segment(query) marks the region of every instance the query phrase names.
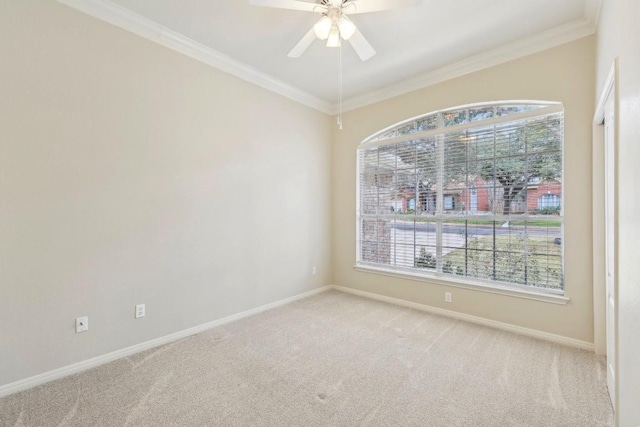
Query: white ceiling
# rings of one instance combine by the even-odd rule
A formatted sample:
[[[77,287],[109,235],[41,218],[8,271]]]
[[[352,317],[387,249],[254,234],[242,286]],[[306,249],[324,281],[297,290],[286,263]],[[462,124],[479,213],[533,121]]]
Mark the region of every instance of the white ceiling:
[[[346,107],[355,107],[460,74],[527,54],[592,34],[595,30],[599,0],[423,0],[419,7],[367,14],[353,15],[352,19],[377,52],[370,60],[362,63],[347,42],[342,47],[344,98]],[[288,52],[319,18],[318,14],[253,6],[246,0],[110,0],[133,14],[128,17],[139,15],[154,23],[174,31],[214,51],[239,62],[253,73],[271,80],[270,86],[281,84],[292,86],[307,98],[319,105],[334,106],[339,98],[339,49],[326,47],[317,39],[300,59],[287,58]],[[89,0],[59,0],[81,9],[80,4]],[[108,4],[109,0],[97,0]]]

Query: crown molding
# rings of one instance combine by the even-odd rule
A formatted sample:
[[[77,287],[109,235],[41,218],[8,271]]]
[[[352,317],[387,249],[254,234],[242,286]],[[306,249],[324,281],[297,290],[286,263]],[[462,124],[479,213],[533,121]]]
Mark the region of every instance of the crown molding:
[[[433,85],[439,83],[536,53],[594,34],[596,29],[593,23],[586,19],[579,19],[523,39],[502,46],[428,72],[419,75],[396,84],[359,96],[348,99],[343,102],[343,111],[349,111]],[[334,110],[339,106],[334,105]]]
[[[126,30],[197,60],[246,81],[332,116],[339,113],[340,107],[338,103],[331,103],[249,66],[207,46],[114,3],[109,0],[56,0],[59,2],[91,16]],[[594,34],[598,24],[603,0],[586,0],[583,18],[546,31],[427,72],[398,83],[343,101],[342,111],[353,110],[455,78],[555,47]]]
[[[596,30],[599,23],[600,15],[603,3],[604,0],[586,0],[585,4],[584,13],[584,19],[591,23]]]
[[[150,40],[171,49],[253,84],[325,113],[334,115],[335,109],[333,105],[298,88],[279,80],[183,35],[114,3],[108,0],[56,0],[59,2],[86,14]]]

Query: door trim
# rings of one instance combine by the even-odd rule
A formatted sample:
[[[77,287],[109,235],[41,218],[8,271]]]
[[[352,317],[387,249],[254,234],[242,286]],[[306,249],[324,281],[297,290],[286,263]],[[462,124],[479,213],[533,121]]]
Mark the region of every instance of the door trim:
[[[594,347],[597,354],[606,354],[607,339],[606,334],[606,308],[607,304],[606,277],[606,247],[605,212],[606,206],[605,187],[606,183],[605,178],[606,169],[605,160],[605,129],[603,125],[605,117],[605,109],[608,102],[613,100],[614,118],[614,161],[617,165],[618,152],[617,147],[619,123],[618,59],[615,58],[599,95],[593,120],[593,225],[593,280],[594,320]],[[617,282],[615,283],[614,318],[615,332],[614,343],[614,375],[616,379],[613,395],[618,396],[618,339],[617,335],[618,319]],[[618,183],[614,172],[614,210],[618,205]],[[618,239],[618,223],[615,219],[613,233],[615,243]],[[617,419],[618,410],[617,399],[612,402]],[[614,260],[614,271],[617,271],[617,250]]]

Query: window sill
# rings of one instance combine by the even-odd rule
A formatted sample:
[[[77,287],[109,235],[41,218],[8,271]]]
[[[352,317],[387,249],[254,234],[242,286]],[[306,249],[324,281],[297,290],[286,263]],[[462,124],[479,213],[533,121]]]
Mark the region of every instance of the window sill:
[[[375,266],[363,265],[354,265],[354,270],[362,272],[387,276],[423,282],[433,283],[439,285],[455,287],[472,290],[503,295],[561,305],[565,305],[571,300],[567,297],[549,292],[539,291],[534,291],[485,282],[479,283],[475,281],[460,279],[454,279],[440,275],[429,275],[383,268]]]

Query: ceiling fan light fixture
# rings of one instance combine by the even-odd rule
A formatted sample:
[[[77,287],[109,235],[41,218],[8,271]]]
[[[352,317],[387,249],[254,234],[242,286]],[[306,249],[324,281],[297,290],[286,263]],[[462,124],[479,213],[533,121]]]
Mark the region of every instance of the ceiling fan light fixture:
[[[328,16],[323,16],[323,18],[315,24],[313,28],[316,36],[318,38],[321,40],[325,40],[329,37],[333,24],[332,20]]]
[[[344,40],[349,40],[353,35],[356,31],[356,26],[346,16],[342,16],[338,23],[340,34]]]
[[[340,31],[337,25],[333,25],[330,31],[327,42],[326,46],[329,47],[340,47],[341,45],[340,35]]]

